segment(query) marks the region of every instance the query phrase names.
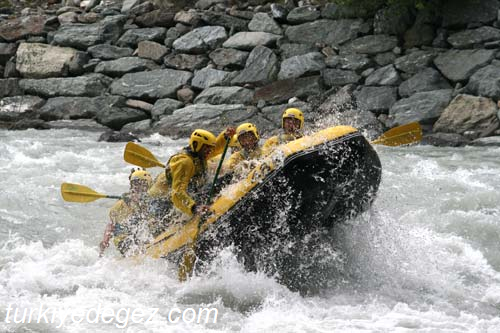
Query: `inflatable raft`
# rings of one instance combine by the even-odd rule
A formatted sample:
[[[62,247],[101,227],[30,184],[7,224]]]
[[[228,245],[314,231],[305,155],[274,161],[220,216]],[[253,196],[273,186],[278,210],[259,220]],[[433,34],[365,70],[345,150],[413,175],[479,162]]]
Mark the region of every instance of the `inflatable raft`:
[[[310,282],[311,275],[297,272],[304,258],[297,254],[307,247],[312,250],[319,245],[319,239],[333,230],[336,224],[353,217],[369,208],[376,195],[381,177],[381,165],[378,157],[371,145],[357,129],[347,126],[339,126],[326,129],[278,147],[273,153],[265,158],[249,173],[247,178],[225,188],[215,200],[211,208],[214,213],[202,221],[196,249],[199,262],[206,262],[222,248],[232,246],[248,270],[262,270],[277,276],[279,280],[292,289],[298,289]],[[147,248],[147,254],[155,258],[166,257],[177,262],[196,231],[199,221],[196,217],[183,226],[172,226],[156,238]]]

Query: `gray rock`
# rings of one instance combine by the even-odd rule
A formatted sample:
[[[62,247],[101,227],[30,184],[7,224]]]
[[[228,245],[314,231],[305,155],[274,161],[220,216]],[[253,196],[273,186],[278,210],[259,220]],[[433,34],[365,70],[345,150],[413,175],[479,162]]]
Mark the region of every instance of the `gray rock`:
[[[235,17],[221,13],[215,12],[206,11],[202,13],[201,19],[209,25],[219,26],[223,26],[227,29],[232,29],[235,31],[243,31],[247,29],[248,20]]]
[[[0,98],[11,96],[22,95],[23,93],[19,85],[19,79],[15,78],[9,78],[7,79],[0,79]]]
[[[462,1],[444,1],[442,8],[443,21],[442,23],[444,27],[457,26],[464,26],[470,23],[477,23],[475,22],[484,23],[495,21],[497,15],[497,11],[499,7],[499,4],[497,0],[484,0],[476,2]]]
[[[404,37],[404,45],[406,49],[409,49],[415,47],[427,46],[432,45],[436,34],[434,26],[430,24],[416,23],[412,27],[405,32]]]
[[[49,126],[43,121],[39,119],[34,119],[24,118],[20,120],[11,124],[7,128],[10,130],[24,130],[32,128],[37,129],[49,129]],[[0,121],[0,126],[4,125]]]
[[[250,104],[252,101],[254,93],[252,90],[236,86],[231,87],[214,87],[208,88],[203,91],[198,95],[194,101],[195,104],[216,104],[214,105],[223,104]]]
[[[331,89],[335,91],[335,92],[329,95],[317,109],[320,114],[330,114],[338,112],[342,112],[346,110],[357,108],[357,103],[354,97],[353,91],[356,85],[347,85],[339,89]]]
[[[423,70],[431,65],[433,61],[438,55],[436,52],[428,51],[421,51],[419,50],[398,58],[395,60],[394,64],[397,69],[403,72],[413,74],[417,73],[422,70]]]
[[[136,17],[134,21],[139,27],[163,27],[167,28],[172,27],[175,25],[174,19],[175,13],[162,9],[158,9]]]
[[[270,7],[272,17],[280,22],[285,22],[288,14],[288,10],[283,6],[279,4],[275,3],[272,3]]]
[[[124,47],[126,46],[131,47],[136,47],[139,42],[144,41],[151,41],[162,42],[165,37],[166,29],[162,27],[155,28],[149,28],[131,29],[126,31],[120,38],[117,42],[117,45]]]
[[[335,21],[322,19],[312,22],[310,22],[295,26],[290,26],[286,29],[285,34],[289,41],[297,43],[310,44],[320,43],[329,44],[341,44],[355,38],[359,35],[363,21],[361,20],[341,20]]]
[[[94,98],[84,97],[57,97],[48,99],[44,106],[40,109],[39,114],[40,118],[46,121],[51,121],[65,119],[77,119],[94,118],[99,113],[105,110],[114,108],[117,109],[125,104],[125,98],[120,96],[99,96]]]
[[[151,128],[152,123],[151,119],[140,120],[142,121],[133,122],[129,123],[123,126],[120,131],[122,133],[136,134],[140,134],[147,133]]]
[[[200,25],[200,13],[196,11],[192,10],[182,10],[178,12],[177,12],[174,18],[174,20],[178,23],[180,23],[186,26],[191,26],[195,27]]]
[[[353,71],[336,69],[332,69],[328,68],[323,70],[322,75],[324,81],[327,86],[341,86],[354,83],[358,83],[361,77]]]
[[[497,106],[491,99],[487,98],[461,94],[456,96],[453,100],[443,112],[433,127],[433,132],[443,132],[463,134],[469,131],[475,132],[477,137],[483,137],[491,135],[494,131],[500,127],[500,123],[497,114]]]
[[[469,144],[473,146],[486,147],[500,147],[500,136],[493,136],[491,137],[480,138],[478,139],[474,140]]]
[[[13,56],[6,64],[4,70],[4,77],[7,78],[13,78],[20,77],[20,73],[16,70],[16,66],[15,59]]]
[[[417,121],[423,124],[432,124],[437,119],[438,119],[443,111],[448,105],[451,99],[452,90],[446,89],[442,90],[439,90],[427,92],[422,92],[414,94],[408,98],[401,99],[394,104],[389,111],[389,118],[387,123],[389,127],[392,127],[405,124],[412,122]]]
[[[227,39],[227,35],[224,27],[218,26],[206,26],[195,29],[179,38],[173,42],[173,46],[178,52],[193,53],[203,53],[220,45],[223,41]]]
[[[396,47],[398,42],[396,36],[380,35],[369,35],[362,37],[358,38],[346,44],[344,48],[345,51],[366,54],[374,54],[386,52],[391,50]]]
[[[108,130],[99,137],[98,140],[99,142],[103,141],[108,142],[128,142],[133,141],[140,142],[140,141],[135,135],[128,133],[125,132],[111,131]]]
[[[13,56],[16,54],[17,46],[15,43],[0,43],[0,65],[5,65],[8,60]]]
[[[208,62],[208,58],[203,54],[198,55],[186,54],[169,54],[164,59],[164,63],[166,67],[172,68],[180,70],[186,70],[193,71],[197,69],[200,69],[206,66]]]
[[[431,133],[423,136],[422,140],[422,144],[427,144],[435,146],[444,147],[458,147],[467,145],[471,141],[461,135],[454,133]]]
[[[158,63],[160,63],[165,55],[168,53],[168,49],[164,46],[158,43],[150,41],[141,41],[138,45],[137,54],[139,57],[152,60]]]
[[[326,58],[325,62],[327,66],[344,70],[362,71],[368,67],[372,64],[371,60],[365,55],[359,54],[342,54],[344,55],[333,56]]]
[[[138,16],[148,13],[155,9],[155,7],[151,2],[147,1],[133,7],[129,12],[129,15]]]
[[[467,48],[471,48],[478,44],[482,44],[486,42],[495,41],[500,40],[500,30],[492,27],[484,26],[479,28],[471,30],[466,30],[458,32],[449,36],[447,40],[454,48],[463,49]]]
[[[465,81],[476,71],[490,62],[494,57],[494,50],[487,50],[479,49],[477,50],[450,50],[434,59],[434,63],[443,75],[448,79],[454,82]]]
[[[278,61],[277,57],[273,52],[273,51],[263,46],[257,46],[252,51],[247,59],[245,68],[232,80],[232,85],[241,85],[249,83],[259,85],[265,84],[274,80],[276,77],[278,70]]]
[[[317,49],[311,45],[309,44],[286,43],[285,43],[284,43],[280,45],[281,58],[284,59],[290,58],[296,56],[303,55],[308,53],[317,51]]]
[[[203,68],[202,70],[196,71],[191,83],[192,86],[199,89],[205,89],[214,86],[221,86],[225,85],[232,77],[232,73],[230,72],[223,71],[210,68]],[[225,102],[220,104],[226,104]]]
[[[217,4],[222,4],[227,0],[198,0],[195,4],[195,8],[203,10],[209,9],[211,7]]]
[[[373,25],[375,34],[381,34],[402,36],[403,34],[408,28],[412,22],[412,17],[408,6],[390,6],[380,10],[375,14]]]
[[[387,65],[395,62],[397,56],[392,52],[384,52],[386,53],[381,53],[377,54],[374,58],[375,62],[380,66],[385,66]]]
[[[21,96],[7,97],[0,99],[0,121],[11,122],[19,121],[24,118],[32,118],[37,110],[46,102],[46,101],[36,96],[23,95],[25,96]]]
[[[253,116],[257,113],[257,109],[253,107],[247,107],[241,104],[233,105],[221,105],[199,104],[194,104],[181,109],[176,110],[173,114],[162,117],[160,121],[154,125],[153,130],[158,132],[162,135],[173,136],[188,136],[194,129],[199,128],[200,124],[203,123],[203,128],[213,132],[218,133],[230,125],[232,126],[236,123],[241,123]]]
[[[242,51],[241,50],[220,48],[213,51],[209,54],[210,59],[218,66],[222,67],[235,68],[240,68],[244,67],[249,54],[249,52]]]
[[[377,85],[381,86],[386,85],[398,85],[401,81],[399,74],[392,64],[375,70],[370,76],[368,76],[365,81],[365,85],[372,86]]]
[[[138,5],[143,1],[141,0],[124,0],[122,5],[121,12],[123,13],[127,13],[134,7]]]
[[[312,77],[307,77],[295,79],[279,80],[256,90],[254,97],[255,102],[262,100],[269,103],[276,104],[288,101],[291,97],[296,97],[300,98],[306,96],[319,95],[322,90],[319,76],[310,76]]]
[[[353,6],[345,5],[341,5],[334,3],[327,3],[323,8],[321,13],[321,17],[338,20],[337,19],[362,18],[366,18],[371,17],[375,14],[377,7],[371,8],[370,4],[367,4],[367,6],[361,6],[351,5]]]
[[[36,80],[38,79],[24,79],[20,80],[19,85],[26,93],[45,97],[68,96],[98,96],[107,90],[107,88],[111,81],[111,79],[101,74],[91,74],[85,76],[66,78],[51,78]]]
[[[119,130],[126,124],[143,120],[149,118],[145,111],[125,107],[123,108],[110,108],[103,110],[97,114],[96,118],[99,123],[104,125],[115,130]]]
[[[110,16],[95,24],[70,24],[61,26],[53,35],[53,43],[60,46],[66,46],[84,50],[91,46],[98,44],[113,43],[117,41],[122,32],[125,17],[121,16]]]
[[[64,119],[62,120],[58,120],[46,122],[46,125],[51,129],[70,129],[86,131],[97,132],[103,132],[109,130],[108,127],[102,125],[98,123],[93,119],[82,119],[70,120]]]
[[[125,57],[131,56],[133,53],[133,49],[127,47],[123,48],[112,45],[106,44],[100,44],[93,46],[89,47],[87,51],[91,54],[93,58],[97,58],[105,60],[112,60],[120,58]]]
[[[167,97],[174,97],[178,88],[186,84],[192,78],[192,73],[185,71],[181,71],[169,69],[163,69],[144,72],[126,74],[120,79],[112,83],[110,90],[112,94],[125,96],[131,98],[136,98],[146,100],[160,99]]]
[[[166,115],[172,114],[174,111],[180,108],[184,105],[183,103],[174,99],[166,98],[164,99],[160,99],[156,101],[151,112],[152,119],[155,121],[159,120],[161,116]]]
[[[271,46],[275,45],[276,41],[282,37],[279,35],[263,32],[239,32],[234,35],[227,40],[223,43],[223,47],[228,48],[232,48],[244,50],[251,50],[257,46]]]
[[[368,139],[373,139],[379,136],[383,133],[383,127],[374,114],[368,111],[351,110],[347,110],[340,113],[334,114],[338,125],[345,125],[354,127],[361,131]]]
[[[283,33],[282,29],[279,25],[269,14],[265,13],[256,13],[248,25],[248,29],[251,31],[257,31],[270,33],[280,35]]]
[[[7,20],[0,23],[0,41],[12,42],[32,36],[39,36],[45,34],[45,23],[48,17],[41,15],[33,15],[31,16],[23,16],[16,18]]]
[[[437,90],[444,89],[453,89],[448,82],[438,71],[433,68],[427,68],[416,74],[409,79],[403,82],[399,87],[399,95],[403,97],[407,97],[415,93],[420,92]]]
[[[326,67],[324,60],[324,56],[318,52],[312,52],[304,55],[296,56],[286,59],[281,63],[281,68],[278,74],[278,79],[281,80],[292,78],[297,78],[305,74],[317,72],[321,70]]]
[[[118,77],[131,72],[142,72],[142,71],[158,69],[159,67],[155,62],[151,60],[134,57],[126,57],[118,59],[107,61],[100,62],[95,68],[95,72],[100,73],[113,77]]]
[[[397,101],[397,89],[394,87],[363,87],[361,90],[354,93],[359,109],[369,111],[380,113],[380,112],[389,110]]]
[[[490,97],[496,100],[500,100],[500,68],[494,65],[489,65],[482,68],[477,71],[471,76],[465,90],[474,95]]]
[[[320,17],[320,11],[317,10],[316,7],[312,6],[303,6],[301,7],[297,7],[291,10],[287,16],[287,21],[292,24],[299,24],[316,20]]]

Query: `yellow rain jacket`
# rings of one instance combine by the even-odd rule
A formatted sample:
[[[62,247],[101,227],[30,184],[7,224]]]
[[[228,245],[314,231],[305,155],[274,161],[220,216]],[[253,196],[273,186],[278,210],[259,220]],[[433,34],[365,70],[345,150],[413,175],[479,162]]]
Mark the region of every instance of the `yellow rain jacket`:
[[[118,248],[118,244],[128,235],[120,229],[120,225],[130,216],[131,216],[133,212],[132,208],[127,205],[124,200],[119,200],[110,208],[109,215],[111,222],[115,225],[115,229],[113,233],[113,241],[116,248]]]
[[[262,149],[265,155],[266,155],[272,151],[276,146],[301,138],[303,136],[300,134],[296,135],[290,134],[285,134],[284,133],[268,138],[264,144]]]
[[[176,208],[189,216],[193,215],[193,208],[195,201],[188,193],[188,187],[194,190],[199,189],[207,183],[206,177],[207,161],[200,158],[188,149],[184,149],[183,151],[171,157],[168,163],[168,167],[166,172],[167,176],[170,175],[172,192],[171,197],[172,202]],[[224,132],[221,132],[217,138],[215,147],[207,159],[208,160],[219,154],[223,151],[225,144]]]
[[[169,180],[167,180],[166,174],[165,172],[161,172],[156,178],[153,184],[149,190],[148,191],[148,195],[152,197],[153,198],[163,197],[167,197],[169,194]]]

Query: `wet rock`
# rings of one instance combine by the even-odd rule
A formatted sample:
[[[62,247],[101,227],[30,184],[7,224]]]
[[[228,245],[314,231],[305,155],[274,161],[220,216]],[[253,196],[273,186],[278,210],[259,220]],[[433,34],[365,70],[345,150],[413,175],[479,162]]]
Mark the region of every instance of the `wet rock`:
[[[206,66],[208,62],[208,58],[203,54],[198,55],[186,54],[169,54],[164,59],[164,63],[166,67],[172,68],[180,70],[186,70],[193,71],[197,69],[200,69]]]
[[[393,87],[363,87],[361,90],[354,93],[359,109],[367,111],[371,111],[377,113],[389,110],[397,101],[397,88]]]
[[[210,59],[218,66],[222,67],[235,68],[240,68],[245,66],[246,60],[248,58],[249,52],[242,51],[234,49],[219,48],[213,51],[209,55]]]
[[[183,103],[177,100],[168,98],[164,98],[166,99],[160,99],[156,101],[151,111],[151,115],[153,120],[155,121],[159,120],[161,116],[166,115],[172,114],[174,111],[180,108],[184,105]]]
[[[389,117],[387,123],[388,127],[392,127],[401,125],[416,121],[420,122],[423,124],[432,124],[437,119],[438,119],[443,111],[448,105],[451,99],[452,90],[446,89],[442,90],[416,93],[408,98],[401,99],[394,104],[389,111]]]
[[[260,85],[265,84],[274,80],[278,70],[278,60],[276,55],[269,49],[263,46],[257,46],[250,54],[246,62],[245,68],[232,80],[232,84],[237,85],[241,85],[249,83]]]
[[[223,41],[227,39],[227,35],[225,29],[220,26],[207,26],[198,28],[184,35],[173,42],[173,46],[178,52],[193,53],[203,53],[220,45]]]
[[[110,83],[111,79],[101,74],[89,74],[91,75],[77,77],[65,78],[29,79],[21,79],[19,83],[20,87],[27,93],[39,96],[49,97],[64,96],[98,96],[107,90],[107,87]]]
[[[265,86],[256,90],[254,97],[255,102],[260,100],[274,104],[275,104],[287,101],[294,96],[300,98],[302,97],[320,94],[322,90],[319,76],[310,76],[312,77],[307,77],[296,79],[279,80]]]
[[[24,130],[32,128],[41,130],[42,129],[49,129],[49,127],[43,120],[37,119],[33,119],[25,118],[27,119],[22,119],[16,122],[7,128],[10,130]]]
[[[321,70],[326,67],[324,60],[324,56],[318,52],[312,52],[304,55],[296,56],[289,58],[284,60],[281,64],[280,72],[278,74],[278,79],[281,80],[292,78],[297,78],[305,74],[317,72]]]
[[[378,69],[374,71],[371,75],[367,77],[365,81],[365,85],[372,86],[394,85],[398,85],[401,81],[399,74],[392,64]]]
[[[24,118],[33,117],[38,109],[43,106],[46,101],[36,96],[23,95],[25,96],[21,96],[7,97],[0,99],[0,121],[11,122],[19,121]]]
[[[453,100],[443,112],[433,127],[433,132],[443,132],[463,134],[469,131],[477,132],[476,137],[483,137],[491,135],[494,131],[500,127],[500,123],[497,114],[497,107],[494,101],[488,98],[461,94],[456,96]]]
[[[363,21],[361,20],[341,20],[335,21],[322,19],[312,22],[305,23],[300,25],[288,27],[285,32],[286,37],[292,42],[298,43],[309,44],[321,43],[330,44],[341,44],[353,39],[359,35]]]
[[[144,111],[125,107],[121,108],[109,108],[102,111],[97,114],[96,118],[99,123],[104,125],[115,130],[120,130],[124,125],[128,123],[140,121],[148,118],[148,115]]]
[[[346,111],[336,114],[337,123],[343,125],[352,126],[363,132],[366,137],[370,139],[374,139],[379,136],[383,133],[383,128],[382,124],[378,121],[377,117],[371,112],[367,111],[351,110],[346,110]]]
[[[493,137],[488,137],[476,139],[469,143],[473,146],[488,147],[500,147],[500,136],[491,136]]]
[[[112,94],[125,96],[131,98],[137,98],[143,100],[161,99],[167,97],[174,97],[177,90],[191,79],[193,73],[169,69],[163,69],[144,72],[126,74],[120,79],[112,83],[110,90]]]
[[[301,7],[297,7],[291,10],[287,16],[287,21],[292,24],[299,24],[316,20],[320,17],[320,11],[317,10],[316,7],[312,6],[303,6]]]
[[[130,57],[133,53],[133,49],[127,47],[123,48],[112,45],[106,44],[101,44],[89,47],[87,51],[91,54],[93,58],[97,58],[105,60],[112,60],[124,57]]]
[[[45,34],[45,24],[47,17],[45,16],[23,16],[21,17],[0,22],[0,38],[8,42],[11,42],[26,38],[30,36],[39,36]]]
[[[234,86],[232,87],[213,87],[206,89],[199,94],[194,101],[194,103],[199,104],[215,104],[213,105],[222,104],[249,104],[252,102],[254,93],[252,90],[240,87]]]
[[[98,123],[93,119],[82,119],[70,120],[65,119],[59,120],[45,122],[49,129],[71,129],[87,131],[96,132],[101,132],[108,131],[109,128]]]
[[[120,96],[100,96],[95,98],[83,97],[57,97],[48,99],[44,106],[38,112],[40,118],[46,121],[52,121],[64,119],[80,119],[93,118],[100,112],[110,109],[118,109],[125,104],[125,98]]]
[[[143,41],[138,44],[137,54],[139,57],[152,60],[158,63],[160,63],[165,55],[167,54],[168,50],[166,47],[158,43],[150,41]]]
[[[218,70],[210,68],[204,68],[196,72],[192,80],[192,86],[199,89],[205,89],[214,86],[222,86],[227,84],[233,76],[233,74],[229,72]]]
[[[280,35],[283,33],[282,29],[279,25],[269,14],[265,13],[256,13],[248,25],[248,29],[251,31],[265,32]]]
[[[467,91],[474,95],[490,97],[496,100],[500,100],[500,68],[494,65],[489,65],[476,71],[470,78],[466,88]]]
[[[70,48],[53,46],[36,43],[21,43],[17,51],[16,58],[16,69],[23,77],[30,78],[45,78],[57,76],[65,76],[79,74],[83,72],[83,66],[88,60],[86,53]]]
[[[447,40],[454,48],[463,49],[467,48],[471,48],[478,44],[483,44],[487,42],[500,40],[500,30],[492,27],[484,26],[479,28],[470,30],[466,30],[458,32],[449,36]]]
[[[114,77],[118,77],[128,73],[135,72],[142,72],[142,71],[158,69],[159,67],[155,62],[151,60],[134,57],[126,57],[113,60],[100,62],[96,67],[95,70],[96,73],[101,73],[108,76]]]
[[[349,84],[358,83],[361,78],[356,72],[347,70],[335,69],[328,68],[323,70],[322,75],[325,85],[330,86],[343,86]]]
[[[450,89],[452,88],[448,82],[438,71],[433,68],[426,68],[402,83],[399,87],[399,95],[403,97],[407,97],[415,93],[420,92],[437,90],[444,89]]]
[[[227,40],[223,43],[223,47],[228,48],[233,48],[243,50],[251,50],[257,46],[271,46],[275,45],[276,41],[282,36],[264,32],[239,32],[234,35]]]
[[[430,133],[424,135],[421,143],[435,146],[444,147],[459,147],[467,145],[471,141],[461,135],[454,133]]]
[[[342,112],[346,110],[356,108],[357,103],[354,97],[353,91],[356,85],[347,85],[338,90],[332,89],[335,92],[330,94],[328,92],[324,93],[329,95],[318,108],[318,112],[321,114],[330,114],[338,112]]]
[[[123,126],[120,131],[122,133],[126,133],[135,135],[139,135],[147,133],[150,131],[152,123],[151,119],[146,119],[141,121],[133,122],[129,123]]]
[[[366,54],[374,54],[381,53],[389,51],[393,49],[397,46],[397,39],[395,36],[379,35],[369,35],[362,37],[358,38],[346,44],[344,48],[345,52],[352,52]]]
[[[134,135],[129,133],[114,131],[108,131],[104,133],[98,138],[99,143],[103,141],[108,142],[132,142],[130,141],[140,142],[140,141],[137,136]]]
[[[486,50],[478,49],[476,50],[450,50],[434,59],[434,63],[443,75],[448,79],[454,82],[466,81],[476,71],[490,62],[494,57],[494,50]]]
[[[165,39],[166,29],[162,27],[158,27],[156,28],[149,28],[131,29],[126,31],[120,38],[117,42],[117,45],[124,47],[126,46],[131,47],[136,47],[139,42],[144,41],[152,41],[161,42]]]

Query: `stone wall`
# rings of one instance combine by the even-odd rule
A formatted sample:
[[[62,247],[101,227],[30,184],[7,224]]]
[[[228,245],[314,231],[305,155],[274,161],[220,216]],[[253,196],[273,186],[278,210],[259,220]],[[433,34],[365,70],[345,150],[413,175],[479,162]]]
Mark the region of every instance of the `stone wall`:
[[[18,16],[0,14],[0,74],[0,126],[14,129],[33,128],[79,128],[100,131],[106,129],[138,134],[156,132],[171,136],[186,136],[195,128],[201,127],[217,132],[226,126],[248,121],[256,123],[264,134],[274,132],[280,125],[280,115],[287,106],[302,107],[309,123],[321,124],[322,117],[340,124],[350,124],[366,130],[369,136],[376,136],[391,127],[418,120],[426,131],[426,141],[438,145],[462,145],[479,138],[500,135],[498,103],[500,96],[500,5],[499,0],[445,1],[440,11],[381,8],[371,14],[329,3],[323,7],[304,1],[297,3],[288,0],[281,4],[258,0],[243,2],[220,0],[199,0],[191,9],[177,10],[164,5],[160,9],[151,1],[68,0],[36,12],[26,9]]]

